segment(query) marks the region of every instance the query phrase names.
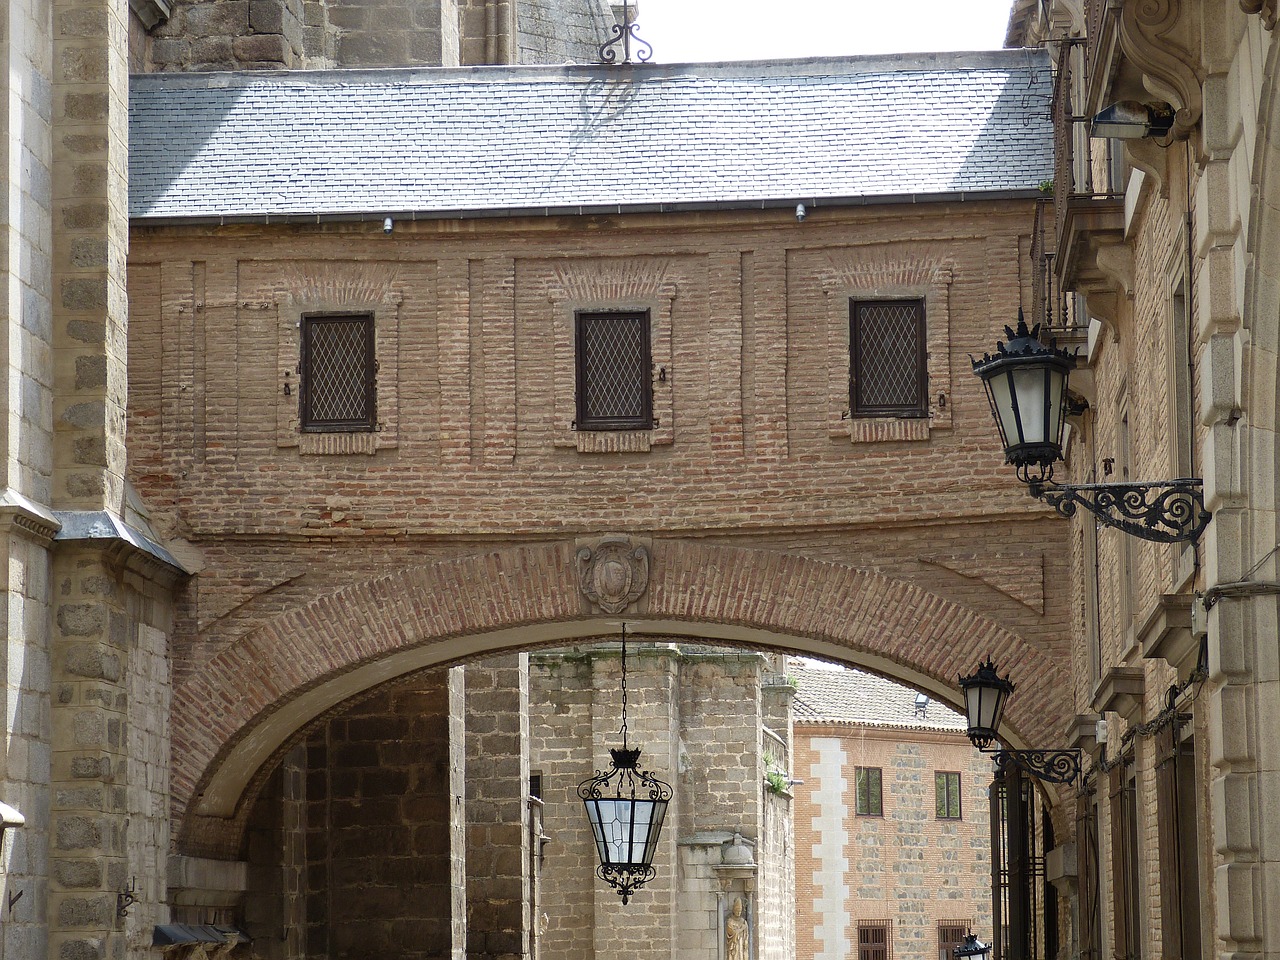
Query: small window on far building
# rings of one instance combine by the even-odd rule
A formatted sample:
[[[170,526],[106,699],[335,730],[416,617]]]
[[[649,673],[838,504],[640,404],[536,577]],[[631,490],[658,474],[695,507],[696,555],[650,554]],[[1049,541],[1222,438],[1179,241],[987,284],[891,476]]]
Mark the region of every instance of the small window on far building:
[[[856,814],[860,816],[883,816],[881,768],[855,767]]]
[[[924,417],[928,415],[927,362],[924,300],[850,300],[850,414],[855,417]]]
[[[954,949],[963,944],[971,925],[970,921],[944,921],[939,923],[938,929],[939,951],[939,960],[954,960]]]
[[[648,311],[633,312],[579,312],[576,317],[576,370],[577,404],[575,425],[578,430],[646,430],[653,429],[650,316]]]
[[[938,819],[961,819],[962,815],[960,788],[961,777],[959,772],[935,772],[936,814]]]
[[[301,320],[300,405],[300,427],[307,432],[344,432],[373,431],[376,426],[376,363],[374,353],[374,322],[371,314],[304,315]]]
[[[889,933],[890,926],[888,921],[859,921],[857,925],[858,951],[858,960],[890,960],[891,954],[891,939]]]

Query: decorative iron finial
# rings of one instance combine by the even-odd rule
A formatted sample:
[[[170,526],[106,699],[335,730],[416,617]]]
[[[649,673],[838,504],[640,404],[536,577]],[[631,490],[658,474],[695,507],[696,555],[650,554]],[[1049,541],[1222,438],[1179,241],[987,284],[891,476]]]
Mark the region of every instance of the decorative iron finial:
[[[642,63],[649,61],[654,53],[650,44],[637,34],[638,24],[632,20],[632,0],[623,0],[622,6],[623,12],[622,23],[614,23],[611,28],[613,37],[599,48],[600,63],[611,64],[618,62],[618,51],[614,48],[621,43],[623,56],[622,63],[632,63],[632,39],[638,44],[635,54],[635,60]]]

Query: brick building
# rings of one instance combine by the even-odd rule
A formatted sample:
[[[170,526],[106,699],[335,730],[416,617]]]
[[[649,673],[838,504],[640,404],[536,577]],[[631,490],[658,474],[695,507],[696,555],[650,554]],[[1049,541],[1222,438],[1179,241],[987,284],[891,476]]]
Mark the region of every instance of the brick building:
[[[945,705],[885,679],[856,671],[813,665],[791,669],[796,682],[793,769],[803,784],[795,789],[797,955],[814,960],[842,958],[916,960],[946,959],[970,931],[989,943],[992,931],[989,785],[992,779],[992,760],[975,750],[965,735],[966,720]]]
[[[171,788],[176,849],[204,864],[236,858],[246,832],[265,831],[263,877],[312,852],[275,825],[273,768],[315,721],[380,679],[493,649],[609,635],[591,560],[619,530],[639,593],[612,599],[643,637],[724,640],[805,649],[860,660],[949,698],[954,676],[990,648],[1017,651],[1026,682],[1048,704],[1061,686],[1051,655],[1061,612],[1044,603],[1054,523],[1028,548],[1011,547],[1010,527],[1043,523],[1038,514],[1009,514],[998,464],[970,474],[966,491],[937,481],[977,457],[985,428],[977,385],[952,373],[989,328],[1001,296],[1015,313],[1021,292],[1016,263],[1044,163],[1034,112],[1039,56],[1023,53],[699,68],[668,78],[663,68],[593,69],[137,78],[133,103],[130,419],[134,474],[156,535],[200,574],[177,611]],[[369,379],[348,394],[360,429],[333,429],[307,393],[323,354],[306,352],[328,323],[350,325],[376,365],[376,428],[367,429]],[[636,329],[649,356],[622,386],[641,402],[621,429],[600,429],[583,403],[590,332]],[[506,874],[506,896],[469,870],[455,880],[451,917],[466,916],[468,944],[502,911],[470,909],[474,901],[520,905],[526,874]],[[916,347],[867,368],[868,394],[849,394],[858,330],[903,323]],[[495,846],[484,816],[452,841],[453,870]],[[470,697],[451,747],[465,757],[488,756]],[[839,618],[787,623],[794,599],[838,595]],[[313,153],[306,129],[342,130],[329,149],[352,173]],[[708,826],[675,813],[671,841],[686,846]],[[678,920],[714,932],[716,897]],[[888,405],[873,392],[875,369],[900,370]],[[915,154],[879,133],[893,123],[920,140]],[[883,537],[885,516],[899,517],[920,539]],[[941,91],[927,108],[905,92],[926,79]],[[837,122],[865,132],[839,145],[824,134]],[[749,796],[758,793],[757,757],[739,768]],[[1033,576],[1009,579],[998,560],[1013,555]],[[1037,708],[1021,716],[1032,738],[1051,713]],[[513,817],[506,845],[527,852],[527,835]],[[506,781],[506,804],[523,803],[522,777]],[[680,939],[643,937],[650,950],[679,950]],[[985,514],[969,493],[994,480]],[[738,123],[742,102],[757,103],[753,124]],[[270,153],[238,149],[249,138],[273,144]],[[308,751],[307,768],[343,755]],[[225,703],[214,728],[203,705]],[[758,830],[771,808],[742,818]],[[319,161],[325,176],[296,176]],[[999,627],[978,608],[1003,612]]]

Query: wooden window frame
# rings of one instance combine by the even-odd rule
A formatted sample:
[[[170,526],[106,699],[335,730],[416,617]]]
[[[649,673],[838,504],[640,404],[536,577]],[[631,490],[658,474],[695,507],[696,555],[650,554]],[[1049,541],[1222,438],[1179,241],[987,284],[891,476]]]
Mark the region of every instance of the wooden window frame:
[[[963,819],[962,778],[960,773],[956,771],[935,771],[935,809],[936,819],[958,821]],[[949,785],[952,781],[954,777],[955,791],[955,805],[957,812],[954,816],[949,813],[938,813],[939,808],[949,811],[951,790]],[[940,806],[939,800],[944,801]],[[938,795],[941,789],[942,795]]]
[[[855,928],[855,942],[858,960],[892,960],[892,923],[888,920],[869,921],[863,920],[857,922]],[[874,943],[872,935],[876,930],[883,933],[883,943]]]
[[[575,431],[618,431],[651,430],[655,427],[653,412],[652,353],[652,325],[651,310],[580,310],[575,312],[574,324],[575,374]],[[641,354],[638,386],[641,396],[642,411],[637,416],[594,416],[586,408],[589,371],[586,362],[586,328],[592,320],[607,319],[632,319],[642,321]]]
[[[972,926],[972,920],[954,921],[945,921],[939,920],[937,924],[939,960],[954,960],[953,948],[963,944]]]
[[[1112,884],[1113,914],[1113,957],[1117,960],[1142,960],[1142,942],[1139,868],[1136,830],[1138,817],[1137,780],[1131,755],[1110,771],[1109,780],[1111,835],[1111,856],[1110,873]]]
[[[856,418],[891,418],[910,419],[927,418],[929,414],[927,327],[924,297],[892,299],[850,299],[849,324],[849,416]],[[917,402],[912,405],[873,404],[859,403],[859,385],[862,379],[862,361],[859,336],[862,313],[869,308],[914,307],[916,311],[917,335],[917,348],[915,362]]]
[[[377,430],[377,376],[378,366],[376,358],[375,320],[372,312],[328,312],[303,314],[300,319],[299,376],[299,419],[300,431],[308,433],[347,433],[370,432]],[[312,341],[314,329],[325,323],[348,322],[354,320],[363,320],[364,356],[363,389],[367,416],[360,419],[323,420],[312,417],[313,350]]]
[[[855,805],[855,816],[868,817],[883,817],[884,804],[882,768],[876,767],[856,766],[854,781]],[[866,811],[862,809],[862,801],[859,783],[860,775],[865,774],[874,774],[879,802],[872,811],[871,783],[868,779]]]

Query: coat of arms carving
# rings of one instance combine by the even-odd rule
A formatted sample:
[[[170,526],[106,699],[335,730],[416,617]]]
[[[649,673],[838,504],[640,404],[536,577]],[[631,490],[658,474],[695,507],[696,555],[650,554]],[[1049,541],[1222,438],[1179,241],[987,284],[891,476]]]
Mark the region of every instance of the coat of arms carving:
[[[603,538],[591,546],[582,546],[577,552],[578,575],[580,588],[589,601],[607,613],[620,613],[642,596],[647,588],[649,572],[649,550],[624,536],[610,536]]]

